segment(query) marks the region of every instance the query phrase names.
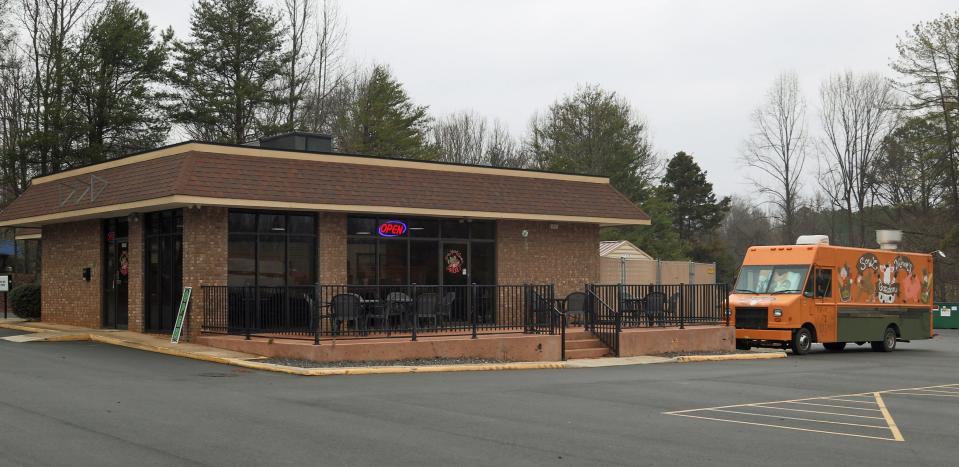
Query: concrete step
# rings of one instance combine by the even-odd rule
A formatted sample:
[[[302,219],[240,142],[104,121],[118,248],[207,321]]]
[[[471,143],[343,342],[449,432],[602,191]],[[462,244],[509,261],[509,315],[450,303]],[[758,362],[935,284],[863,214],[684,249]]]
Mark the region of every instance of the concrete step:
[[[573,350],[567,349],[566,354],[567,359],[599,358],[604,357],[609,355],[609,349],[605,347],[600,348],[596,348],[574,349]]]
[[[593,338],[594,339],[586,339],[566,340],[566,349],[569,350],[575,349],[596,348],[607,348],[602,342],[597,339]]]
[[[567,331],[565,335],[567,341],[572,340],[595,339],[596,337],[592,333],[584,331]]]

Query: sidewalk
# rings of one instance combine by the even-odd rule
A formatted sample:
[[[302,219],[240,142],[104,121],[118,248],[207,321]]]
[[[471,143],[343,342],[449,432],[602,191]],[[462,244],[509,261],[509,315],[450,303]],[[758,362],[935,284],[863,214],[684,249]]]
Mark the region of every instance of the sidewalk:
[[[65,325],[28,321],[19,318],[5,319],[0,318],[0,328],[22,331],[28,333],[0,338],[7,341],[20,343],[43,341],[52,342],[75,341],[91,341],[169,355],[260,370],[307,376],[325,376],[355,374],[380,374],[515,370],[538,369],[588,368],[659,363],[785,358],[785,352],[769,352],[750,354],[711,355],[670,357],[642,356],[636,357],[583,359],[560,362],[518,362],[483,364],[361,367],[303,368],[262,362],[264,356],[238,352],[197,344],[182,342],[174,345],[166,335],[140,333],[122,330],[94,329]]]

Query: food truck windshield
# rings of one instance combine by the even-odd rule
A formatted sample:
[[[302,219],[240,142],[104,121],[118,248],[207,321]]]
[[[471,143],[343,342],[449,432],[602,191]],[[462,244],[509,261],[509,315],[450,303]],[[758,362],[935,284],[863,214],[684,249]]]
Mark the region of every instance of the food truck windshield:
[[[735,293],[759,294],[778,294],[801,293],[809,269],[809,265],[751,265],[742,267],[734,290]]]

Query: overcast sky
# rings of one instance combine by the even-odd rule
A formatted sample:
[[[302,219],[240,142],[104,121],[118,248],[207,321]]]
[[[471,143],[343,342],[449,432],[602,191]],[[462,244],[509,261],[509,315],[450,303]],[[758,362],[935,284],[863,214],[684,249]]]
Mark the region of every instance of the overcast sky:
[[[417,103],[428,105],[435,116],[466,109],[506,122],[518,136],[524,133],[531,115],[586,82],[623,94],[649,123],[656,151],[666,156],[682,149],[693,154],[721,194],[747,193],[752,189],[742,181],[738,159],[743,140],[750,132],[749,115],[779,71],[797,70],[810,106],[808,118],[812,132],[817,132],[817,93],[819,82],[830,73],[846,70],[891,73],[887,64],[895,53],[896,38],[915,23],[957,9],[955,1],[648,1],[450,1],[340,0],[341,11],[348,22],[349,58],[361,64],[388,63]],[[192,0],[136,0],[158,27],[173,26],[178,36],[186,37]]]

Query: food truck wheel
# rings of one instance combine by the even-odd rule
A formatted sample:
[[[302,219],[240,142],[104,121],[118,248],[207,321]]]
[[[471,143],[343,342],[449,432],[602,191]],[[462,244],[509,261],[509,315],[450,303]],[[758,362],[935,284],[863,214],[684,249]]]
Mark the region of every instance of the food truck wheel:
[[[895,330],[891,327],[887,327],[884,334],[883,340],[871,342],[872,351],[883,352],[890,352],[894,350],[896,346],[897,338]]]
[[[847,344],[846,342],[835,342],[833,343],[824,343],[823,345],[827,350],[835,352],[838,352],[843,350]]]
[[[811,332],[808,328],[804,327],[798,329],[794,332],[791,344],[791,348],[794,355],[803,355],[808,353],[811,348],[813,340],[813,336]]]

